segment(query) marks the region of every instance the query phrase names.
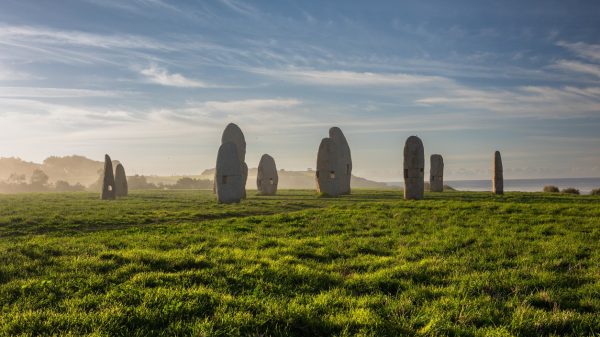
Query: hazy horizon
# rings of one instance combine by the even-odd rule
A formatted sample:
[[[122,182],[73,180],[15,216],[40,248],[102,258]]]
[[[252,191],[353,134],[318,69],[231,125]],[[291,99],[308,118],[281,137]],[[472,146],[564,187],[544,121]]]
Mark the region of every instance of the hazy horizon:
[[[402,181],[402,149],[407,136],[417,135],[424,141],[427,171],[429,154],[438,153],[444,156],[446,180],[477,180],[490,178],[493,151],[501,150],[506,179],[600,177],[600,26],[597,22],[600,3],[591,1],[423,2],[379,1],[375,3],[322,2],[318,1],[245,2],[236,0],[174,4],[158,0],[140,0],[134,2],[88,0],[59,2],[6,1],[0,16],[0,157],[16,157],[37,163],[50,156],[82,155],[100,162],[106,152],[126,166],[127,174],[194,175],[214,166],[222,131],[229,122],[237,123],[246,135],[248,167],[256,167],[263,152],[274,156],[278,167],[290,170],[314,169],[319,144],[332,125],[342,128],[352,151],[354,175],[377,181]]]

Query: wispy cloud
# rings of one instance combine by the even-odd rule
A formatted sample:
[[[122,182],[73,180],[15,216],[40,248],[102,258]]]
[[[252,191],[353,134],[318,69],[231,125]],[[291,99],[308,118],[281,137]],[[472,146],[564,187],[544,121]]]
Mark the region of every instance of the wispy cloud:
[[[600,62],[600,45],[596,44],[589,44],[582,42],[578,42],[574,43],[563,41],[558,41],[557,45],[568,49],[580,57],[593,61]]]
[[[600,66],[594,64],[584,63],[576,61],[561,60],[556,63],[553,67],[558,69],[586,74],[592,75],[600,78]]]
[[[398,73],[380,73],[347,71],[339,71],[335,70],[327,71],[304,69],[285,69],[281,70],[259,69],[252,69],[255,73],[297,82],[319,85],[330,86],[402,86],[447,81],[447,79],[437,76],[417,75]]]
[[[48,44],[71,45],[75,45],[100,48],[115,48],[138,49],[169,49],[166,45],[145,37],[135,35],[125,34],[106,35],[82,32],[83,31],[69,31],[52,29],[45,27],[23,26],[0,26],[0,42],[9,43],[19,41],[35,42],[40,45]]]
[[[167,69],[162,68],[154,64],[153,64],[146,68],[139,71],[141,75],[145,76],[146,80],[152,83],[159,84],[165,86],[179,87],[186,88],[206,88],[211,86],[201,81],[190,79],[178,73],[169,73]]]
[[[34,87],[0,87],[0,97],[7,98],[67,98],[90,97],[113,97],[122,96],[127,93],[113,91],[101,90],[80,89],[64,88]]]

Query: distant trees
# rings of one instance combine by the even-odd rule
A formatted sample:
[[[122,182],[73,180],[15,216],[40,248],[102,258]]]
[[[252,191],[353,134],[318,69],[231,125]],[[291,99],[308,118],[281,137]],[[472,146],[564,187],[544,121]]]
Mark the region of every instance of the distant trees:
[[[557,193],[559,192],[559,188],[557,186],[551,185],[546,185],[548,186],[544,186],[543,191],[547,193]]]
[[[50,183],[49,177],[42,169],[35,169],[34,168],[28,182],[25,174],[12,173],[6,181],[0,181],[0,192],[5,193],[36,192],[59,191],[59,192],[74,191],[81,191],[85,190],[85,187],[79,183],[72,185],[65,181],[61,180],[56,181],[54,184]]]
[[[157,189],[158,187],[157,185],[148,182],[146,177],[142,175],[137,175],[136,173],[136,175],[128,177],[127,180],[129,190],[151,189]]]
[[[573,188],[566,188],[561,191],[563,193],[570,194],[574,194],[579,195],[580,193],[581,192],[577,189]]]
[[[164,186],[170,189],[211,189],[213,185],[212,181],[208,180],[196,179],[187,177],[183,177],[178,180],[174,185],[170,185]]]

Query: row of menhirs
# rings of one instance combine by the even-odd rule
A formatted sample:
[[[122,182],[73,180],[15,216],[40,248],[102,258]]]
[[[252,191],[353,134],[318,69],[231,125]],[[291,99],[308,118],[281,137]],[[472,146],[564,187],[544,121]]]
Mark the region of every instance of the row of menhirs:
[[[236,124],[229,123],[223,132],[217,157],[213,188],[219,203],[237,203],[246,197],[246,184],[248,176],[248,167],[245,161],[246,145],[244,134]],[[322,139],[318,149],[316,177],[317,192],[334,197],[351,193],[352,161],[350,147],[341,129],[333,126],[329,131],[329,137]],[[410,136],[406,141],[404,148],[403,170],[404,174],[404,198],[415,200],[424,199],[424,147],[421,139],[416,136]],[[128,187],[124,169],[121,163],[117,165],[115,174],[113,174],[111,158],[106,154],[103,178],[102,193],[102,199],[107,200],[128,195]],[[257,177],[257,190],[260,195],[273,195],[277,194],[278,175],[274,157],[264,153],[259,162]],[[444,188],[443,179],[444,164],[442,156],[434,153],[430,158],[430,192],[442,192]],[[503,194],[503,173],[500,153],[496,151],[494,155],[493,176],[493,193],[498,194]]]

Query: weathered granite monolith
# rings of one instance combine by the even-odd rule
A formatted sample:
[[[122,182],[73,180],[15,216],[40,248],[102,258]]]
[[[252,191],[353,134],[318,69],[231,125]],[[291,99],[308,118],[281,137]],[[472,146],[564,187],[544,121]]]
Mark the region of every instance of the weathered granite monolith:
[[[218,203],[239,203],[243,197],[244,187],[244,182],[242,168],[237,151],[237,148],[235,144],[231,142],[226,142],[220,146],[218,153],[215,172],[216,192]]]
[[[350,148],[346,139],[341,129],[337,127],[333,127],[329,129],[329,136],[336,144],[338,152],[338,159],[337,163],[339,167],[336,171],[340,176],[340,194],[350,194],[351,192],[352,161]]]
[[[320,144],[318,152],[316,174],[317,192],[332,196],[340,196],[340,175],[338,171],[339,167],[338,161],[339,155],[336,143],[330,138],[323,138]]]
[[[501,155],[499,151],[495,151],[493,165],[493,174],[492,185],[493,193],[499,195],[503,194],[503,167],[502,162]]]
[[[119,163],[116,167],[115,170],[115,196],[118,197],[124,197],[128,195],[128,185],[126,176],[125,171],[123,165]]]
[[[248,174],[248,168],[245,162],[246,148],[246,143],[244,135],[240,128],[234,123],[229,123],[223,132],[222,137],[222,144],[227,142],[231,142],[236,145],[237,150],[238,158],[242,167],[242,175],[244,183],[243,186],[243,197],[246,198],[246,190],[245,188],[247,180]]]
[[[113,172],[113,168],[111,158],[106,153],[105,159],[102,182],[103,181],[102,187],[101,198],[103,200],[115,200],[115,181]]]
[[[443,157],[438,154],[433,154],[430,158],[430,192],[443,192],[443,174],[444,166]]]
[[[406,141],[404,149],[404,160],[403,164],[404,170],[404,199],[410,199],[419,200],[423,199],[424,193],[424,148],[421,139],[416,136],[410,136]]]
[[[257,179],[257,188],[258,192],[262,195],[275,195],[277,191],[278,181],[278,174],[274,158],[267,154],[263,154],[261,158],[258,166]]]

